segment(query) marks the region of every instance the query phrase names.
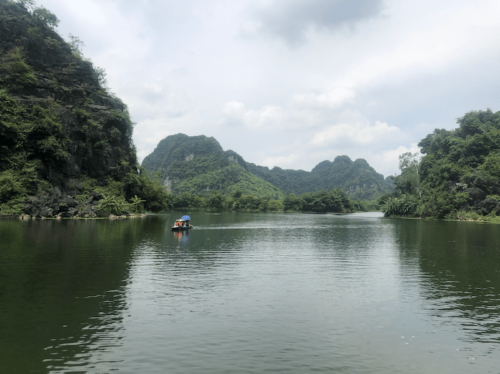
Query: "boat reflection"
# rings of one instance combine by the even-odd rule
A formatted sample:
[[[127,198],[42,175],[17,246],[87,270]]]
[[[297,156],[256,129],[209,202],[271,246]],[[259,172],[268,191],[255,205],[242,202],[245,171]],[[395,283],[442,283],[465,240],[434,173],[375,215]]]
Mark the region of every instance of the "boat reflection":
[[[189,241],[189,231],[187,230],[185,231],[178,231],[173,233],[175,241],[182,245],[187,245]]]

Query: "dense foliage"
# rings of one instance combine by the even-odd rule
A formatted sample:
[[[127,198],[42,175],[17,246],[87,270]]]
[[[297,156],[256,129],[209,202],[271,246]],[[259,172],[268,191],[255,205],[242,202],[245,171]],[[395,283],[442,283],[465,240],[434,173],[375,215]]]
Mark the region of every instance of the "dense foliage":
[[[317,212],[332,212],[343,213],[352,211],[354,208],[351,201],[347,196],[345,192],[339,189],[335,188],[329,191],[326,190],[314,192],[304,193],[298,196],[291,194],[284,200],[284,206],[286,210],[299,210]]]
[[[208,197],[213,189],[225,194],[229,194],[236,190],[241,190],[244,194],[260,197],[268,197],[276,199],[284,197],[283,193],[280,189],[250,173],[245,167],[243,159],[233,151],[223,151],[221,146],[215,139],[204,136],[196,136],[192,137],[182,134],[177,134],[163,139],[152,153],[144,159],[142,164],[148,171],[161,173],[164,185],[172,192],[177,193],[187,192]]]
[[[292,193],[283,199],[273,199],[268,196],[259,197],[252,195],[245,195],[242,190],[236,190],[231,194],[224,195],[214,189],[208,196],[200,196],[192,193],[186,192],[179,194],[173,193],[169,194],[168,203],[169,208],[174,209],[185,209],[190,208],[216,210],[275,212],[285,211],[298,212],[304,211],[322,213],[330,212],[339,213],[346,213],[360,211],[378,210],[377,204],[360,201],[356,201],[350,200],[342,190],[338,189],[320,191],[298,195]]]
[[[104,201],[99,204],[100,212],[109,211],[119,212],[117,206],[122,203],[122,210],[140,211],[144,209],[159,210],[166,208],[167,194],[159,179],[151,178],[138,165],[132,138],[133,124],[129,116],[126,105],[108,91],[104,84],[105,71],[96,67],[78,51],[78,38],[72,40],[72,44],[66,43],[54,29],[60,20],[44,7],[36,7],[32,0],[0,0],[0,33],[2,37],[0,50],[0,214],[19,214],[23,212],[27,199],[43,194],[54,205],[65,205],[51,200],[69,197],[80,202],[82,206],[93,196]]]
[[[4,90],[0,90],[0,157],[1,161],[0,166],[0,212],[5,213],[22,212],[22,200],[29,193],[34,193],[40,180],[39,175],[46,165],[54,167],[61,165],[68,157],[66,142],[61,124],[50,107],[46,109],[39,106],[27,107],[19,104]],[[42,187],[47,187],[46,183]]]
[[[281,200],[274,200],[268,197],[258,197],[251,195],[243,195],[242,190],[237,190],[231,195],[223,195],[218,191],[214,190],[207,196],[201,196],[185,192],[181,194],[169,194],[169,206],[174,209],[183,209],[190,208],[214,210],[250,211],[258,211],[262,212],[271,211],[283,211],[283,204]]]
[[[337,156],[333,162],[328,161],[324,161],[318,164],[310,173],[302,170],[285,170],[278,167],[271,169],[250,163],[246,163],[248,170],[257,176],[267,181],[287,193],[301,193],[319,191],[334,188],[339,188],[346,192],[351,198],[356,199],[371,200],[391,191],[392,189],[392,184],[390,180],[384,180],[383,176],[379,174],[363,159],[358,159],[354,162],[347,156]]]
[[[424,138],[419,144],[424,155],[419,162],[417,155],[406,154],[401,156],[400,163],[401,175],[394,179],[396,187],[394,194],[383,197],[380,201],[386,215],[398,215],[458,219],[477,219],[481,216],[488,216],[492,218],[500,214],[500,112],[494,113],[490,110],[470,112],[458,120],[459,127],[454,130],[436,130]]]

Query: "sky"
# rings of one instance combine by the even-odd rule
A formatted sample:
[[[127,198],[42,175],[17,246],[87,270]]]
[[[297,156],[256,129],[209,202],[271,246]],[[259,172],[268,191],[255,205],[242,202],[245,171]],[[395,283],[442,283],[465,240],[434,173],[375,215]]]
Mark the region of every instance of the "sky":
[[[96,65],[106,70],[109,89],[125,102],[135,123],[134,138],[140,160],[152,152],[161,139],[176,133],[213,136],[225,150],[232,149],[248,161],[263,166],[310,170],[321,161],[345,154],[352,159],[363,158],[380,173],[386,176],[398,173],[398,156],[405,152],[419,152],[418,142],[436,128],[452,129],[457,127],[457,119],[472,110],[500,109],[500,0],[490,0],[150,0],[39,0],[37,5],[43,5],[61,19],[57,31],[68,40],[68,33],[77,36],[86,44],[81,51]]]

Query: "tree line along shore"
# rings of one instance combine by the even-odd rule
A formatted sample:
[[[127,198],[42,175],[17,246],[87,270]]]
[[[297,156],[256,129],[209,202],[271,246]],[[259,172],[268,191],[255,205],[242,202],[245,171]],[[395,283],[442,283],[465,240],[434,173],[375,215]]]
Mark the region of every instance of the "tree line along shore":
[[[455,220],[467,220],[500,223],[500,112],[493,112],[489,109],[484,111],[472,111],[457,120],[459,128],[451,130],[437,129],[419,142],[423,156],[407,153],[400,156],[400,165],[401,174],[393,178],[395,188],[393,192],[385,195],[379,199],[381,210],[389,217],[429,218]]]

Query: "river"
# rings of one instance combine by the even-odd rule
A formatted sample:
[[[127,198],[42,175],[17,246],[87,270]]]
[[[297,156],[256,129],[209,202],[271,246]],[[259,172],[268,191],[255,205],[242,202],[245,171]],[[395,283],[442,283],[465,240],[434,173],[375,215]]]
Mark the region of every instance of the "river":
[[[500,226],[476,223],[386,219],[377,213],[338,215],[180,212],[129,220],[8,220],[0,221],[0,373],[409,373],[500,373]],[[192,215],[194,228],[189,234],[172,233],[169,228],[174,219],[186,213]]]

